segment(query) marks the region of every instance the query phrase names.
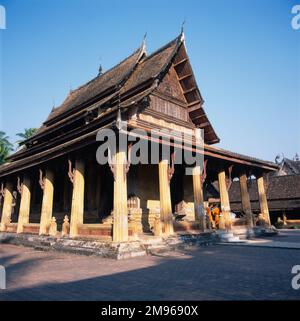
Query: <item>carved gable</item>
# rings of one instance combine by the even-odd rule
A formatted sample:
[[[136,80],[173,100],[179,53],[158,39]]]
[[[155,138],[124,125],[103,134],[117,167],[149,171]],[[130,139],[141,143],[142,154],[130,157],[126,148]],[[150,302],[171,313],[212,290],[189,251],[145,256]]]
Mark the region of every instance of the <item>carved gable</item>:
[[[176,99],[185,104],[186,104],[186,101],[182,91],[182,89],[177,77],[177,75],[174,69],[173,65],[172,65],[169,70],[164,77],[162,81],[159,85],[157,89],[157,93],[158,92]]]

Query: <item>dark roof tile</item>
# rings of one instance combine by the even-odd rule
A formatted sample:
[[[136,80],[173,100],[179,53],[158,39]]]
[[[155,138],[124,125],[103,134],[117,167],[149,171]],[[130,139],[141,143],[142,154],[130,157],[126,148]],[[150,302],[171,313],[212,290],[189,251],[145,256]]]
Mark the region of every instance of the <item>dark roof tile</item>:
[[[285,200],[291,199],[300,198],[300,175],[286,175],[282,176],[274,176],[276,177],[271,176],[266,180],[267,190],[267,200],[280,200],[287,199]],[[232,184],[229,191],[229,197],[231,202],[240,202],[241,200],[239,182],[235,180]],[[258,201],[258,194],[256,180],[252,180],[248,187],[248,189],[251,201]]]
[[[86,84],[71,92],[65,100],[60,107],[54,109],[50,114],[47,119],[45,123],[49,122],[59,115],[80,105],[87,102],[103,93],[109,89],[117,86],[128,77],[133,70],[137,63],[143,53],[144,47],[142,47],[137,50],[131,55],[117,65],[112,68],[101,75],[99,75],[90,81]]]

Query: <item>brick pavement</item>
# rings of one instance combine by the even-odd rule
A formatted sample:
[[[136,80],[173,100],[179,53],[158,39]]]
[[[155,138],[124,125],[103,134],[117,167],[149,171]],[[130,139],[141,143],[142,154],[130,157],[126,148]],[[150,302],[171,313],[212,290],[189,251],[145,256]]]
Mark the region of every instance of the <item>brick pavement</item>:
[[[300,250],[223,246],[212,246],[189,251],[172,253],[167,255],[142,257],[119,261],[94,257],[90,257],[52,252],[40,252],[29,248],[0,244],[0,264],[6,266],[8,279],[8,290],[0,290],[0,300],[152,300],[247,300],[300,299],[300,292],[291,288],[291,269],[293,265],[300,264]]]

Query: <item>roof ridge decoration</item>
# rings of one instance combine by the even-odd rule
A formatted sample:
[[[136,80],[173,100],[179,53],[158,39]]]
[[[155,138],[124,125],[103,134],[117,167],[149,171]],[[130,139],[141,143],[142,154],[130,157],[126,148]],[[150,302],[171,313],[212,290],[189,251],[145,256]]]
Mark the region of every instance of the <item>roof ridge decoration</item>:
[[[80,90],[84,89],[95,82],[99,79],[103,78],[110,72],[116,69],[123,63],[135,55],[138,54],[135,62],[133,67],[128,72],[114,87],[118,89],[115,95],[117,95],[119,90],[121,86],[125,84],[130,77],[138,63],[142,63],[153,57],[163,51],[174,43],[176,43],[176,46],[173,52],[170,56],[170,58],[160,71],[152,78],[154,79],[163,75],[173,57],[174,57],[184,38],[181,34],[171,41],[157,50],[152,53],[148,56],[146,49],[146,35],[145,33],[141,46],[136,50],[129,56],[121,61],[116,65],[106,71],[102,74],[95,77],[86,83],[82,85],[71,91],[61,105],[53,110],[48,117],[48,118],[43,124],[47,126],[55,121],[56,117],[60,117],[71,109],[68,108],[57,115],[53,115],[53,113],[57,112],[75,96],[80,94]],[[33,136],[30,140],[32,140]]]
[[[122,60],[117,64],[110,68],[106,71],[100,75],[98,75],[84,84],[69,92],[69,94],[60,106],[54,109],[54,112],[59,110],[64,107],[67,102],[76,95],[80,94],[80,91],[86,89],[93,84],[98,81],[105,78],[108,74],[116,70],[123,64],[135,56],[138,56],[134,61],[133,65],[123,76],[119,81],[111,87],[118,88],[124,81],[126,81],[132,72],[136,65],[142,58],[146,53],[146,46],[144,40],[138,49],[137,49],[130,55]],[[57,116],[61,116],[62,114],[51,116],[53,113],[52,111],[44,123],[46,125],[53,122]],[[110,87],[97,94],[99,95],[103,93],[110,88]],[[63,114],[71,109],[67,109],[63,111]],[[81,104],[85,104],[88,100],[81,103]],[[91,96],[90,99],[94,99]],[[78,106],[73,106],[74,108]]]
[[[173,43],[178,42],[179,39],[180,41],[181,35],[181,34],[175,38],[174,39],[170,41],[166,44],[154,51],[149,55],[147,55],[143,61],[150,59],[154,56],[165,50],[166,48],[170,47]]]
[[[84,84],[71,91],[73,93],[84,87],[88,86],[91,83],[97,79],[103,77],[113,70],[117,68],[129,58],[133,56],[137,53],[139,53],[138,60],[141,58],[143,53],[145,53],[146,48],[144,42],[144,40],[142,44],[142,45],[131,54],[130,55],[123,59],[117,64],[113,66],[104,72],[102,74],[98,75]]]
[[[137,75],[132,74],[132,79],[128,79],[125,83],[122,89],[124,93],[138,87],[151,80],[153,81],[149,86],[156,80],[161,81],[176,54],[182,43],[181,40],[181,34],[169,42],[165,45],[156,50],[149,55],[145,56],[140,61],[136,71]],[[152,66],[150,63],[152,59],[161,55],[170,48],[172,52],[166,52],[166,57],[164,59],[166,61],[161,64],[161,62],[157,65]],[[138,80],[134,79],[134,76],[137,76]],[[145,70],[148,71],[149,76]],[[143,75],[144,72],[147,75]],[[146,65],[149,64],[149,66]]]

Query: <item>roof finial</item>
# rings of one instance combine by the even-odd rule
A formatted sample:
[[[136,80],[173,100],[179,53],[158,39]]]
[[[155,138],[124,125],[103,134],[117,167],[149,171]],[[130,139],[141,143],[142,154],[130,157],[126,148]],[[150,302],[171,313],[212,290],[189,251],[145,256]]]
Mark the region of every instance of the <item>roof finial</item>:
[[[144,52],[146,49],[146,41],[147,33],[146,31],[143,37],[142,48]]]
[[[180,41],[183,42],[185,41],[184,28],[186,21],[185,17],[184,19],[181,26]]]
[[[184,18],[184,19],[181,26],[181,36],[184,37],[184,27],[186,22],[186,18]]]
[[[98,74],[100,77],[103,73],[103,69],[101,64],[100,63],[98,71]]]
[[[119,89],[118,96],[118,109],[117,113],[116,126],[119,130],[122,128],[122,121],[121,106],[120,107],[121,101],[121,97],[120,92],[121,86],[119,85],[118,91]]]
[[[52,112],[55,108],[55,99],[53,97],[52,102]]]

